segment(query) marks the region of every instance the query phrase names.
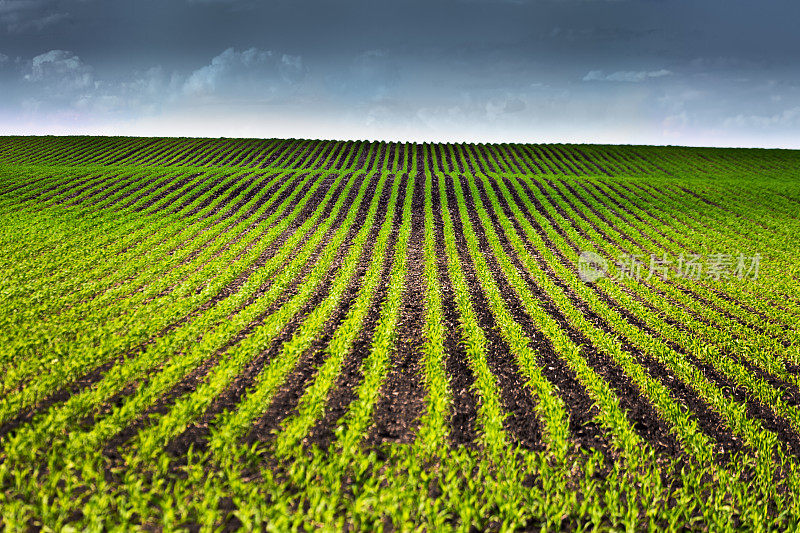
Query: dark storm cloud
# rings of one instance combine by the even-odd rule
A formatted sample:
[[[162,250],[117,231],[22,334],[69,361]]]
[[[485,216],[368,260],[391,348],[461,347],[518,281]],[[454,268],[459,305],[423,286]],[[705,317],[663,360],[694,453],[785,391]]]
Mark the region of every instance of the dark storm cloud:
[[[800,142],[800,67],[795,59],[800,42],[795,26],[800,17],[800,4],[788,1],[700,0],[565,0],[357,2],[353,1],[149,0],[0,0],[0,131],[146,133],[374,138],[568,140],[689,144],[759,144],[797,146]]]
[[[67,18],[67,14],[61,8],[61,2],[54,0],[0,0],[0,25],[4,26],[6,31],[12,34],[22,33],[29,30],[40,31]]]

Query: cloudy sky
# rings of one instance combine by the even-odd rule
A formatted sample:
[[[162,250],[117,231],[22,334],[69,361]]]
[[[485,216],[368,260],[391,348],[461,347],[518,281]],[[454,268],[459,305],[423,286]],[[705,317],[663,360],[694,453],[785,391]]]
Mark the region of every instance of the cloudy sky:
[[[285,0],[0,0],[0,134],[94,134],[414,140],[629,143],[800,148],[800,3],[795,0]]]

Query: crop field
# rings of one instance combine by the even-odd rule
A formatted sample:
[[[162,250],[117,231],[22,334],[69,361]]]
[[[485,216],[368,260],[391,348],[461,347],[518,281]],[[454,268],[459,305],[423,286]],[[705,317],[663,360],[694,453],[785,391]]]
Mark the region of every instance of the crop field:
[[[800,520],[800,151],[552,144],[420,144],[283,140],[66,137],[0,137],[0,515],[6,530],[232,530],[318,528],[341,530],[797,530]]]

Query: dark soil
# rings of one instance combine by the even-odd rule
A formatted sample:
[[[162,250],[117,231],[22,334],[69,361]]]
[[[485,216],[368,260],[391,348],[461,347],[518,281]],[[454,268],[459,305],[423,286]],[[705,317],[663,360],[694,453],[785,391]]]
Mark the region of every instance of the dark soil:
[[[493,254],[484,229],[478,216],[466,178],[461,178],[462,186],[471,226],[475,232],[492,274],[511,314],[517,322],[523,326],[532,343],[531,347],[538,355],[540,370],[547,380],[553,384],[567,407],[572,435],[583,447],[598,449],[608,454],[610,444],[604,431],[594,420],[597,413],[594,403],[578,380],[576,374],[558,354],[532,318],[524,310],[524,305],[506,278],[496,258]],[[576,335],[571,329],[552,303],[547,301],[545,307],[549,314],[557,320],[562,329]],[[530,285],[538,292],[538,287],[529,279]],[[513,357],[510,352],[505,357]]]
[[[746,316],[689,286],[642,283],[686,314],[667,317],[636,290],[622,286],[622,296],[600,283],[573,290],[522,229],[527,221],[561,265],[577,275],[572,263],[547,235],[547,225],[575,252],[580,245],[549,211],[550,207],[585,238],[592,234],[602,240],[619,235],[620,250],[653,249],[665,242],[678,246],[666,212],[649,213],[648,204],[730,211],[715,197],[675,184],[659,190],[643,181],[613,179],[619,173],[658,175],[671,169],[723,171],[735,168],[733,162],[697,153],[680,166],[666,156],[651,159],[649,150],[557,145],[446,145],[290,140],[177,139],[146,142],[127,138],[94,145],[89,140],[44,142],[52,154],[7,150],[3,169],[27,159],[53,165],[74,165],[75,171],[54,169],[66,179],[52,184],[43,172],[23,184],[0,181],[0,196],[8,206],[18,198],[56,210],[79,203],[81,212],[98,205],[151,215],[183,213],[187,225],[214,202],[219,221],[200,231],[228,230],[263,209],[242,231],[206,242],[202,236],[172,246],[171,233],[156,224],[152,240],[188,256],[178,265],[196,273],[208,264],[216,275],[225,268],[231,282],[162,329],[167,320],[154,321],[114,353],[98,351],[79,375],[60,378],[58,388],[0,425],[0,440],[7,443],[22,426],[39,423],[43,414],[60,409],[71,396],[95,387],[124,361],[141,356],[148,347],[239,292],[244,284],[271,262],[330,192],[330,203],[297,242],[298,251],[320,229],[355,172],[356,178],[334,222],[275,300],[193,368],[102,445],[111,482],[119,483],[126,468],[120,451],[131,451],[135,437],[199,388],[235,348],[296,295],[349,212],[357,219],[310,298],[267,345],[252,353],[239,374],[226,378],[226,388],[165,447],[172,458],[171,471],[179,476],[189,448],[206,450],[211,430],[225,412],[235,411],[311,314],[327,298],[365,218],[382,166],[390,173],[378,203],[378,216],[368,231],[364,252],[343,294],[310,347],[300,355],[244,435],[241,443],[266,452],[274,448],[274,435],[294,416],[327,357],[327,347],[360,293],[394,183],[402,194],[394,212],[386,257],[380,261],[380,279],[368,313],[328,393],[324,409],[296,452],[311,453],[314,446],[329,451],[363,381],[362,366],[372,352],[374,335],[384,309],[402,221],[403,199],[410,169],[416,168],[405,284],[390,359],[364,443],[365,449],[384,459],[393,444],[413,442],[425,412],[428,392],[423,368],[425,335],[425,175],[433,175],[433,234],[443,313],[445,369],[450,393],[447,445],[452,449],[479,446],[481,397],[467,352],[448,261],[460,262],[476,319],[486,339],[485,359],[496,384],[509,441],[525,450],[545,450],[536,396],[491,311],[483,278],[491,278],[513,320],[522,326],[541,372],[565,406],[575,452],[600,452],[611,466],[618,453],[608,428],[601,426],[593,397],[522,301],[527,294],[576,346],[587,366],[609,386],[633,431],[664,461],[676,457],[685,464],[692,462],[672,427],[615,358],[591,343],[594,332],[613,336],[620,351],[667,391],[715,447],[714,461],[726,465],[737,452],[752,453],[739,432],[698,391],[677,376],[670,365],[640,349],[611,326],[619,319],[670,349],[670,356],[688,362],[702,379],[745,411],[745,418],[759,428],[775,434],[784,452],[800,457],[800,436],[789,422],[742,385],[661,332],[661,324],[692,335],[686,316],[712,328],[715,324],[702,309],[711,309],[733,326],[731,336],[767,335],[787,348],[791,323],[773,319],[713,287],[709,291],[748,312]],[[126,405],[140,386],[147,385],[163,367],[157,366],[107,394],[102,405],[69,417],[68,438],[76,438]],[[748,357],[722,351],[754,378],[771,386],[791,408],[800,408],[800,387],[761,370]],[[282,232],[247,266],[238,262],[253,246],[266,245],[262,233],[282,222],[320,178],[323,182]],[[160,287],[134,311],[137,319],[156,308],[153,302],[172,293],[188,276],[171,287]],[[121,283],[119,304],[148,284],[140,271]],[[224,527],[242,526],[234,516],[237,500],[226,494],[219,503]],[[209,264],[198,259],[204,250],[238,251],[230,264]],[[227,175],[221,167],[251,168],[189,210],[191,203],[218,186]],[[451,215],[457,257],[446,256],[444,219]],[[242,311],[275,285],[273,274],[233,312]],[[467,246],[467,233],[474,232],[486,271],[480,271]],[[521,279],[520,294],[512,285],[499,260],[505,256]],[[569,305],[578,310],[591,326],[582,331],[569,322]],[[563,303],[547,293],[535,269],[564,293]],[[456,200],[455,183],[464,190],[466,222],[462,223]],[[273,468],[277,479],[287,473],[268,452],[261,467]],[[121,251],[120,259],[141,257],[141,241]],[[103,316],[114,321],[131,307],[116,304]],[[689,225],[699,232],[706,228],[703,218],[689,212]],[[352,205],[364,179],[371,180],[359,208]],[[148,177],[133,166],[175,165],[174,170],[155,167]],[[511,184],[518,174],[533,176],[519,191]],[[507,216],[516,238],[505,234],[499,215]],[[502,213],[491,213],[490,195],[497,195]],[[479,216],[478,199],[490,214],[485,227]],[[186,290],[187,294],[205,294],[200,281]],[[252,462],[243,481],[260,477]],[[581,293],[600,303],[595,311],[581,299]],[[674,488],[682,481],[674,472],[665,482]],[[278,214],[278,207],[295,191],[299,194]],[[42,426],[43,440],[60,439]],[[439,497],[442,489],[431,485],[429,498]],[[193,169],[181,165],[207,166],[209,175]],[[98,165],[108,165],[108,175],[98,176]],[[491,235],[496,232],[499,246],[496,256]],[[341,480],[344,492],[357,480]],[[94,161],[98,164],[81,171],[79,165]],[[525,250],[514,249],[517,236]],[[699,307],[681,304],[687,297]],[[50,473],[38,470],[43,483]],[[486,182],[474,174],[493,176]]]
[[[729,395],[736,401],[745,405],[750,416],[760,419],[763,425],[778,434],[782,441],[790,447],[794,454],[800,441],[797,436],[789,427],[787,422],[759,403],[751,399],[745,390],[736,386],[728,379],[709,365],[698,360],[689,354],[683,348],[667,341],[671,348],[688,359],[698,368],[718,387]],[[595,212],[596,216],[601,217],[582,197],[576,194],[577,198],[583,202],[585,207]],[[730,449],[731,443],[730,441],[723,445],[726,449]],[[648,331],[652,336],[657,337],[654,332]],[[733,441],[738,442],[738,436]],[[571,205],[572,209],[576,207]]]
[[[379,323],[382,306],[389,289],[389,282],[396,249],[399,230],[402,223],[402,198],[400,198],[394,215],[393,228],[388,243],[390,250],[383,267],[381,278],[376,294],[375,302],[349,354],[344,362],[342,370],[329,393],[324,414],[312,428],[304,442],[307,445],[315,445],[324,449],[330,446],[334,438],[334,430],[338,421],[346,414],[351,403],[356,400],[357,387],[363,380],[361,365],[372,350],[372,341],[375,329]],[[404,176],[400,178],[399,190],[401,197],[406,188],[408,176]]]
[[[448,263],[441,220],[442,212],[441,200],[438,193],[438,178],[434,178],[432,186],[433,193],[432,204],[436,237],[435,246],[442,297],[442,305],[446,334],[444,342],[446,357],[446,370],[450,381],[451,401],[450,439],[453,445],[465,445],[474,443],[477,439],[477,399],[474,389],[475,377],[469,365],[468,358],[459,335],[459,316],[453,287],[448,270]]]
[[[724,450],[738,451],[742,446],[741,438],[735,436],[727,429],[719,416],[693,391],[685,384],[681,382],[667,369],[662,365],[648,358],[644,358],[637,352],[640,357],[640,363],[653,377],[661,382],[677,400],[690,408],[701,428],[707,434],[720,444]],[[617,312],[631,324],[635,326],[656,338],[659,336],[627,310],[609,297],[595,284],[588,285],[607,306]],[[553,252],[558,255],[563,265],[569,268],[573,268],[571,264],[555,247],[540,229],[540,234]],[[538,225],[532,215],[526,212],[524,207],[513,189],[508,187],[517,201],[520,211],[524,213],[534,227],[538,229]],[[523,187],[530,201],[536,205],[537,201],[527,185],[523,183]],[[554,220],[549,217],[543,207],[538,207],[538,211],[547,218],[552,227],[558,228]],[[560,235],[573,249],[578,250],[577,245],[569,240],[562,229]],[[563,211],[559,206],[554,205],[557,211],[569,220],[568,214]]]
[[[424,275],[424,176],[415,178],[411,210],[411,231],[407,259],[407,274],[405,282],[405,292],[398,319],[396,349],[391,358],[390,369],[383,384],[380,397],[375,408],[373,425],[366,442],[409,442],[413,439],[419,418],[424,410],[425,391],[422,379],[421,360],[421,348],[424,342],[424,323],[425,317],[424,294],[426,285]]]
[[[503,408],[507,416],[504,422],[505,429],[518,444],[527,449],[543,449],[544,445],[541,438],[541,424],[536,415],[536,402],[527,384],[527,378],[522,375],[507,344],[503,341],[498,332],[499,328],[491,312],[488,301],[477,277],[474,266],[470,258],[460,219],[457,215],[456,199],[452,186],[446,186],[447,201],[452,218],[459,257],[470,291],[470,296],[477,320],[487,340],[486,353],[487,364],[496,378]]]
[[[640,392],[618,364],[609,357],[595,348],[583,334],[567,324],[566,320],[556,308],[547,295],[539,289],[531,276],[529,276],[504,235],[500,226],[496,223],[495,230],[501,237],[501,242],[515,265],[526,280],[530,289],[576,344],[584,346],[583,354],[591,368],[607,381],[620,399],[620,405],[627,414],[634,429],[658,451],[671,455],[678,454],[680,446],[651,405],[642,400]],[[530,241],[524,238],[525,233],[516,218],[523,212],[524,207],[518,205],[516,210],[506,202],[499,187],[494,187],[494,192],[497,196],[502,208],[511,221],[530,254],[553,282],[561,288],[573,304],[585,314],[595,326],[607,333],[611,333],[611,327],[603,319],[587,309],[567,285],[561,282],[547,264],[542,260]],[[485,206],[491,205],[482,182],[477,182]],[[625,350],[636,351],[625,343]]]
[[[343,303],[327,321],[323,330],[312,347],[304,353],[295,369],[275,395],[268,410],[253,426],[249,439],[263,441],[270,437],[271,432],[279,430],[281,422],[286,418],[298,413],[297,407],[300,399],[324,361],[325,347],[344,319],[358,295],[363,278],[371,262],[370,251],[374,246],[384,218],[380,214],[386,212],[391,192],[391,184],[387,183],[384,187],[380,200],[376,218],[370,230],[358,268],[342,298]],[[351,230],[345,243],[351,243],[362,226],[357,221]],[[349,248],[349,244],[342,247],[342,252]],[[368,197],[364,201],[368,207],[370,198]]]
[[[175,439],[175,446],[188,448],[190,442],[186,442],[186,434],[197,435],[197,427],[207,429],[210,422],[223,411],[235,406],[255,382],[262,369],[301,326],[307,314],[313,310],[326,296],[347,248],[346,244],[340,250],[334,266],[317,291],[281,332],[268,349],[250,361],[222,395],[218,396],[206,410],[200,420],[190,425],[183,433]],[[155,403],[148,411],[159,412],[166,412],[174,402],[182,393],[189,392],[211,371],[225,351],[245,338],[268,316],[277,310],[297,292],[296,282],[254,322],[229,341],[217,354],[184,378],[185,379]],[[336,222],[329,230],[322,244],[317,248],[315,255],[318,255],[345,218],[348,209],[357,194],[359,184],[354,184]],[[133,424],[124,430],[113,443],[114,448],[135,434],[141,424],[146,425],[150,413],[146,412]],[[374,190],[374,185],[370,185],[359,209],[362,215],[366,214],[366,207]],[[312,350],[316,350],[327,342],[327,338],[321,338]],[[306,267],[308,271],[314,265],[314,255]],[[204,442],[193,441],[198,449],[204,446]],[[305,277],[301,273],[297,282]]]

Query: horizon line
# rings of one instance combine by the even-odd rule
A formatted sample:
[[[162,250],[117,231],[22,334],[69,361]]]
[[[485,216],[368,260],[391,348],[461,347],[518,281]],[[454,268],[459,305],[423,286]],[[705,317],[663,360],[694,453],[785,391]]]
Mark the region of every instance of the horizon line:
[[[322,138],[300,137],[241,137],[194,135],[168,135],[84,134],[76,133],[62,134],[22,133],[14,134],[0,133],[0,139],[19,137],[54,137],[133,138],[194,139],[243,140],[261,140],[265,141],[274,140],[299,140],[321,142],[359,142],[397,144],[410,144],[423,145],[427,144],[460,145],[499,145],[510,144],[533,145],[620,146],[670,148],[682,148],[748,150],[772,150],[799,151],[800,147],[725,145],[659,144],[616,143],[563,141],[557,142],[495,141],[453,140],[443,141],[388,138]]]

